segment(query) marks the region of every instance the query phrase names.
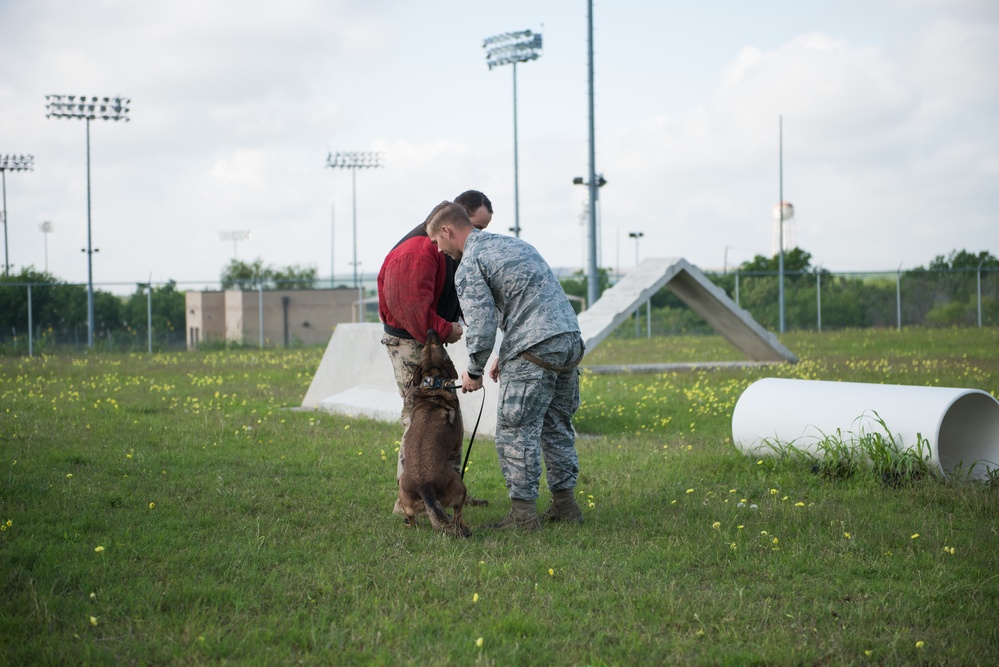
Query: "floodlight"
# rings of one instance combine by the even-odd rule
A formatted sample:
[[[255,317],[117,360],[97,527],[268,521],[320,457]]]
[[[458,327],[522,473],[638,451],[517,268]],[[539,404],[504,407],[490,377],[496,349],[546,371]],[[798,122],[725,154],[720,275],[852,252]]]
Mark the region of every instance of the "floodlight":
[[[539,58],[542,47],[542,35],[528,30],[504,33],[486,38],[483,42],[483,47],[486,51],[486,59],[488,68],[509,64],[513,64],[514,171],[514,226],[512,230],[516,236],[520,237],[519,204],[519,167],[517,111],[517,89],[516,66],[518,62],[527,62]]]
[[[357,254],[357,235],[356,230],[357,226],[356,205],[356,173],[358,169],[381,168],[382,153],[375,151],[356,151],[336,152],[329,151],[325,167],[335,169],[346,169],[351,172],[352,182],[353,228],[353,266],[354,288],[359,287]]]
[[[90,121],[99,119],[115,121],[122,120],[129,123],[128,117],[130,98],[110,97],[104,98],[109,107],[98,110],[94,107],[99,100],[95,95],[88,104],[88,97],[84,95],[79,96],[80,103],[76,103],[76,95],[51,94],[46,96],[46,118],[63,118],[82,119],[86,121],[87,165],[87,243],[88,287],[88,347],[93,347],[94,329],[94,310],[92,256],[95,251],[92,247],[91,222],[90,161]]]
[[[4,245],[5,251],[4,274],[8,276],[10,265],[8,251],[7,215],[6,194],[6,185],[5,180],[7,171],[33,171],[33,156],[21,154],[19,155],[0,155],[0,174],[2,174],[3,204],[2,215],[2,219],[4,226]]]

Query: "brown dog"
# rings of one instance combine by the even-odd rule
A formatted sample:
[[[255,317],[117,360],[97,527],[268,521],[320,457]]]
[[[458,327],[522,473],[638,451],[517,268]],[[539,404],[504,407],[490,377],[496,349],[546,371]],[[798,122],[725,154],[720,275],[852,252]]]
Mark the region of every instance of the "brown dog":
[[[451,461],[460,461],[463,433],[462,417],[454,383],[459,376],[436,332],[430,329],[420,363],[414,371],[407,398],[412,401],[411,422],[406,435],[404,471],[399,481],[399,501],[410,526],[415,526],[418,514],[425,509],[435,530],[463,537],[471,536],[471,531],[462,521],[462,507],[465,503],[467,492],[461,477],[453,468]],[[455,509],[453,518],[444,510],[449,507]]]

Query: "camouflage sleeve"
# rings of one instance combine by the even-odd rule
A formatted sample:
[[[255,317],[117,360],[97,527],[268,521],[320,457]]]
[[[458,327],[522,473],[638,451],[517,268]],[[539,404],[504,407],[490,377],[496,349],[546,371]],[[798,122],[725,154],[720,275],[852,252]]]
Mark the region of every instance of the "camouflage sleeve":
[[[474,258],[466,258],[460,263],[455,279],[462,311],[468,327],[465,336],[466,348],[469,356],[468,373],[482,375],[494,346],[497,327],[497,309],[494,297],[489,287],[483,266]]]

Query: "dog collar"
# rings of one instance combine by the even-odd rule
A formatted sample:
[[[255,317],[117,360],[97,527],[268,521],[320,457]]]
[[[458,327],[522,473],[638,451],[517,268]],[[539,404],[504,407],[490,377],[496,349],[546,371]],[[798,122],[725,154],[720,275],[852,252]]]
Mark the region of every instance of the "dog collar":
[[[449,379],[439,376],[427,376],[423,378],[420,387],[422,388],[435,389],[447,389],[455,392],[457,388],[457,384],[461,381],[457,379]]]

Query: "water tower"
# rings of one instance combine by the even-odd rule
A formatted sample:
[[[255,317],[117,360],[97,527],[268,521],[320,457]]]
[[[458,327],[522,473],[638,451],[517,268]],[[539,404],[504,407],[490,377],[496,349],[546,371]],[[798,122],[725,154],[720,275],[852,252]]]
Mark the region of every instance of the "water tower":
[[[775,256],[779,253],[782,246],[785,251],[797,247],[796,231],[794,221],[794,206],[789,202],[785,201],[774,206],[773,212],[772,255]],[[780,245],[781,235],[781,227],[783,227],[783,246]]]

